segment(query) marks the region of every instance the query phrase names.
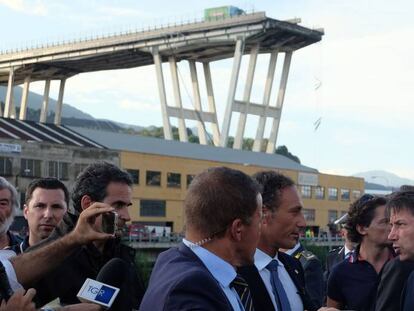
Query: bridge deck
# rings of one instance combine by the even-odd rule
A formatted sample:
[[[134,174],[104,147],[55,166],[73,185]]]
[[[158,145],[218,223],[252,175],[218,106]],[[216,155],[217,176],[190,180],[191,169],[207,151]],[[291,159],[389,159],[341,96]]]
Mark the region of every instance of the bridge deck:
[[[184,59],[206,62],[233,57],[236,37],[245,37],[245,48],[244,53],[249,53],[252,46],[260,42],[260,53],[269,52],[277,48],[281,51],[289,51],[296,50],[321,40],[323,32],[306,28],[288,21],[281,21],[265,17],[265,12],[258,12],[216,21],[204,21],[146,31],[136,32],[62,44],[58,44],[40,48],[0,54],[0,84],[7,84],[9,67],[15,67],[15,84],[21,84],[26,76],[31,76],[31,81],[66,78],[84,72],[138,67],[153,64],[152,48],[157,46],[163,62],[167,61],[169,56],[175,56],[177,62]]]

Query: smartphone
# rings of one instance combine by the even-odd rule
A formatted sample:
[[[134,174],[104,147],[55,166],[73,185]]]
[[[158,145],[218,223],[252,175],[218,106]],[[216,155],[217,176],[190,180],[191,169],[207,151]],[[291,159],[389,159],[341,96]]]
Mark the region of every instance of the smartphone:
[[[117,226],[118,218],[118,214],[115,212],[110,212],[102,214],[102,230],[104,233],[113,234],[118,230]]]

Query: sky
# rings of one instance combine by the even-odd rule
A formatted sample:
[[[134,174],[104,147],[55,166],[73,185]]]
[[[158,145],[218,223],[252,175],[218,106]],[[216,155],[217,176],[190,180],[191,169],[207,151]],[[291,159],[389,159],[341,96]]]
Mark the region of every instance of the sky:
[[[325,0],[233,1],[201,1],[179,0],[173,1],[87,0],[0,0],[0,17],[3,27],[0,50],[30,46],[45,42],[59,42],[70,39],[93,36],[157,25],[190,20],[201,17],[205,8],[232,4],[248,11],[265,11],[268,17],[282,20],[298,17],[302,19],[301,25],[312,28],[324,28],[325,34],[321,42],[296,51],[293,56],[279,130],[278,145],[286,145],[292,153],[298,156],[303,164],[327,173],[346,175],[372,170],[385,170],[414,180],[414,144],[410,141],[414,136],[414,94],[411,85],[414,74],[414,40],[413,2],[406,0],[395,2],[387,0]],[[80,74],[67,80],[64,102],[96,117],[143,126],[162,125],[162,120],[154,66]],[[213,84],[220,126],[222,122],[232,63],[231,59],[212,63]],[[261,55],[258,60],[251,101],[261,102],[269,55]],[[188,64],[181,62],[179,66],[184,106],[190,107],[192,103]],[[241,99],[247,70],[248,57],[244,57],[235,99]],[[249,117],[245,136],[254,137],[258,118]],[[32,83],[30,90],[42,94],[44,86],[43,82]],[[165,67],[167,94],[172,97],[171,81]],[[239,115],[233,114],[230,134],[234,135]],[[58,83],[52,81],[51,96],[57,98]],[[278,83],[276,79],[273,87],[272,104],[274,105]],[[201,89],[202,102],[206,105],[205,89]],[[280,74],[282,61],[278,61],[276,72]],[[264,135],[270,132],[269,121]],[[315,121],[322,120],[316,130]],[[187,127],[196,125],[188,121]]]

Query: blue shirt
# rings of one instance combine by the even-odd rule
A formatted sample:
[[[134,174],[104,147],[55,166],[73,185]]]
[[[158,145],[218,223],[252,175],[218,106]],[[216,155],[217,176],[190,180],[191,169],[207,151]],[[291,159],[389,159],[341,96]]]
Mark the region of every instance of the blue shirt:
[[[234,280],[237,274],[235,268],[227,262],[213,253],[202,247],[196,245],[190,241],[183,239],[183,243],[193,251],[196,256],[200,259],[212,275],[217,281],[225,294],[231,305],[234,311],[245,311],[241,303],[238,295],[234,288],[230,287],[230,283]]]
[[[255,265],[259,273],[268,292],[273,304],[276,311],[278,311],[276,300],[273,291],[270,278],[271,278],[270,271],[265,267],[273,260],[278,260],[278,277],[282,284],[288,298],[290,306],[292,311],[303,311],[303,303],[296,287],[294,283],[290,277],[284,265],[278,258],[278,254],[273,258],[259,249],[256,250],[254,257]]]

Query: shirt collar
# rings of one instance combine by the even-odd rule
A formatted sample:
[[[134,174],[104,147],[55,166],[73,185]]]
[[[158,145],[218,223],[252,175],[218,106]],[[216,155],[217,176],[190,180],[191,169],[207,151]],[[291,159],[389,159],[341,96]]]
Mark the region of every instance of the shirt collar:
[[[257,248],[254,256],[254,260],[256,268],[260,271],[261,271],[266,268],[267,265],[273,260],[277,260],[279,265],[284,266],[282,262],[278,259],[278,253],[276,253],[276,254],[273,258],[264,252]]]
[[[237,274],[235,268],[229,263],[213,253],[201,246],[199,246],[190,241],[183,239],[183,242],[203,263],[216,280],[224,287],[229,287],[230,283],[234,280]]]
[[[301,246],[300,242],[298,242],[293,248],[286,251],[285,253],[291,256],[293,255],[291,254],[294,254]]]
[[[344,255],[347,256],[348,254],[349,253],[353,251],[347,247],[345,243],[344,248]]]

